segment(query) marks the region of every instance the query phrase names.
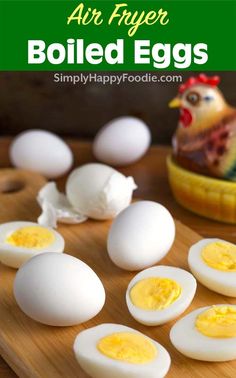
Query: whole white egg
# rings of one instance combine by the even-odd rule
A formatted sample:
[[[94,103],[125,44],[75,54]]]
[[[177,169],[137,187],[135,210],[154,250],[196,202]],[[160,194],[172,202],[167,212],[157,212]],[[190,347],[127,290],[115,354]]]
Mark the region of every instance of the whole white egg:
[[[217,305],[200,308],[193,311],[182,318],[175,323],[170,332],[170,339],[175,348],[184,355],[191,358],[204,361],[227,361],[236,359],[236,306],[231,304],[215,304]]]
[[[169,354],[163,346],[154,340],[135,330],[129,327],[117,324],[102,324],[83,331],[78,334],[74,343],[74,351],[76,359],[84,371],[92,378],[164,378],[168,371],[171,363]]]
[[[124,166],[133,163],[141,158],[145,154],[149,147],[151,142],[151,136],[150,131],[146,124],[139,118],[128,116],[124,116],[112,120],[108,123],[99,131],[94,140],[93,149],[94,154],[97,159],[105,163],[115,166]]]
[[[126,177],[116,170],[104,164],[92,163],[81,166],[74,170],[69,176],[66,185],[66,196],[72,206],[80,213],[88,217],[96,219],[108,219],[113,218],[121,211],[129,205],[132,199],[133,192],[137,187],[132,177]]]
[[[10,158],[11,162],[15,167],[29,170],[37,172],[48,178],[56,178],[66,173],[71,168],[73,161],[73,156],[71,151],[67,144],[60,138],[56,135],[50,132],[42,130],[29,130],[18,135],[13,141],[10,147]]]
[[[175,236],[175,223],[170,213],[165,207],[158,203],[151,201],[140,201],[131,205],[120,213],[113,222],[109,232],[107,244],[108,253],[112,261],[119,267],[131,271],[144,269],[160,261],[169,251],[173,243]]]
[[[96,274],[90,267],[80,260],[72,256],[65,254],[45,253],[34,257],[27,262],[18,270],[14,283],[14,295],[17,303],[24,313],[33,319],[44,324],[55,326],[69,326],[85,322],[97,315],[101,310],[105,301],[105,291],[102,283]]]
[[[130,314],[139,322],[145,325],[152,326],[163,324],[174,319],[183,313],[191,303],[195,294],[197,285],[195,279],[192,274],[182,269],[170,266],[163,266],[159,266],[151,267],[137,274],[131,281],[128,286],[126,294],[126,301]]]

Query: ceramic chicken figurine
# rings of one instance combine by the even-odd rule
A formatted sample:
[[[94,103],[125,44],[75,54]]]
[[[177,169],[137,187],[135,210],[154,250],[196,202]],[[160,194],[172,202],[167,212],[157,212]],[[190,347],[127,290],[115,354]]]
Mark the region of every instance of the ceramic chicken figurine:
[[[186,83],[182,84],[179,88],[178,96],[169,103],[170,108],[180,107],[180,116],[177,130],[174,136],[173,141],[174,155],[177,162],[182,166],[190,170],[204,174],[234,181],[236,181],[236,109],[227,104],[223,95],[217,87],[220,80],[219,76],[209,77],[201,73],[199,76],[189,78]]]

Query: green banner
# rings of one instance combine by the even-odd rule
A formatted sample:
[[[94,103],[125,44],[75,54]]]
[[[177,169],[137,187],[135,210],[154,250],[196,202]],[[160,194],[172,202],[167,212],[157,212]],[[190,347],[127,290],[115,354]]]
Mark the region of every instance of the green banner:
[[[152,1],[82,1],[20,1],[8,1],[0,1],[0,70],[21,70],[100,71],[147,71],[170,70],[236,70],[236,1],[170,1],[166,0]]]

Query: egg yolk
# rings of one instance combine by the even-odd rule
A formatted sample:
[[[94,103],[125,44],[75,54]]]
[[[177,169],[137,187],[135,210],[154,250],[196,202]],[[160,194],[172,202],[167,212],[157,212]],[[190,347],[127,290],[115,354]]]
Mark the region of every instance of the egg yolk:
[[[113,359],[131,363],[136,364],[144,364],[153,361],[157,354],[157,350],[153,343],[143,335],[134,333],[124,332],[117,333],[111,334],[103,338],[98,342],[97,347],[100,352],[106,356]]]
[[[168,307],[180,296],[181,292],[181,286],[177,282],[173,280],[168,278],[155,277],[151,277],[138,281],[132,288],[129,293],[131,301],[134,305],[142,309],[147,310],[160,310],[164,309]]]
[[[236,246],[232,244],[226,242],[222,242],[220,241],[218,242],[210,243],[203,248],[201,252],[201,256],[203,260],[208,266],[218,270],[229,272],[235,272],[236,270]]]
[[[46,228],[39,226],[29,226],[27,227],[23,227],[18,229],[12,233],[6,238],[5,242],[11,245],[18,247],[38,249],[46,248],[47,247],[53,243],[55,238],[54,234],[49,230]]]
[[[219,338],[229,338],[236,337],[236,308],[229,306],[214,306],[209,309],[203,312],[197,316],[196,320],[195,325],[199,332],[206,336],[210,337]]]

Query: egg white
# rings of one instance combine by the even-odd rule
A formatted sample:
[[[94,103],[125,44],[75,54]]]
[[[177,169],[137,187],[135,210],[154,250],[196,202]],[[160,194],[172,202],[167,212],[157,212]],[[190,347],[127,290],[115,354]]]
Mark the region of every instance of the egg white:
[[[142,364],[135,364],[117,360],[108,357],[102,354],[96,347],[100,339],[113,333],[122,332],[141,333],[131,328],[117,324],[102,324],[95,327],[80,332],[76,338],[74,344],[74,350],[75,356],[82,369],[93,378],[162,378],[167,374],[171,362],[169,354],[163,346],[157,342],[142,334],[144,336],[152,342],[157,349],[157,354],[154,360],[148,363]]]
[[[15,137],[10,146],[9,155],[11,162],[15,167],[37,172],[49,178],[56,178],[63,175],[71,168],[73,161],[73,155],[70,148],[60,137],[53,133],[45,130],[35,129],[31,129],[21,133]]]
[[[163,324],[170,321],[174,319],[184,312],[191,303],[195,294],[197,285],[196,281],[192,274],[182,269],[170,266],[163,266],[159,265],[145,270],[137,274],[130,282],[127,289],[126,294],[126,301],[128,309],[133,318],[142,324],[152,326]],[[168,307],[164,309],[160,310],[145,310],[138,307],[133,304],[130,297],[130,291],[135,284],[141,280],[149,277],[157,277],[168,278],[173,280],[177,282],[181,287],[181,293],[179,297]]]
[[[211,290],[216,292],[227,296],[236,297],[236,272],[228,272],[215,269],[207,265],[202,258],[201,255],[202,250],[207,244],[217,242],[227,242],[221,239],[213,238],[209,239],[203,239],[198,242],[191,247],[189,251],[188,258],[188,264],[191,271],[198,281],[205,286]]]
[[[56,252],[60,253],[64,251],[65,242],[62,236],[57,232],[50,228],[46,228],[52,232],[55,238],[52,244],[44,248],[37,249],[33,249],[14,246],[5,242],[6,238],[15,231],[20,228],[32,226],[40,226],[36,223],[33,222],[17,221],[13,222],[5,223],[0,225],[0,262],[4,264],[13,268],[18,268],[24,263],[32,257],[41,253],[48,252]]]
[[[133,192],[137,187],[132,177],[127,177],[111,167],[100,163],[88,163],[73,170],[69,176],[66,183],[66,195],[69,202],[75,210],[90,218],[101,220],[111,219],[128,206],[132,199]]]
[[[236,337],[232,338],[215,338],[206,336],[199,332],[195,326],[196,317],[202,312],[203,312],[210,308],[210,305],[193,311],[175,323],[170,332],[170,339],[175,348],[184,355],[191,358],[204,361],[227,361],[231,360],[236,359]],[[225,304],[215,305],[218,306],[227,306]],[[230,305],[228,305],[232,307],[236,307],[236,305]]]
[[[136,202],[132,204],[125,209],[115,218],[109,231],[107,242],[107,249],[109,256],[115,265],[123,269],[133,271],[145,269],[159,262],[169,251],[174,241],[175,235],[175,224],[173,218],[168,210],[164,206],[157,202],[144,200]]]
[[[128,116],[119,117],[110,121],[100,129],[93,142],[93,153],[97,159],[107,164],[115,166],[122,166],[134,163],[144,155],[149,147],[151,142],[151,136],[150,131],[146,124],[139,118]]]
[[[91,319],[99,313],[104,305],[106,296],[104,287],[100,279],[94,271],[86,264],[82,261],[72,256],[65,253],[42,253],[32,258],[28,261],[17,271],[14,282],[13,293],[17,304],[26,315],[38,322],[53,326],[70,326],[83,323]]]

